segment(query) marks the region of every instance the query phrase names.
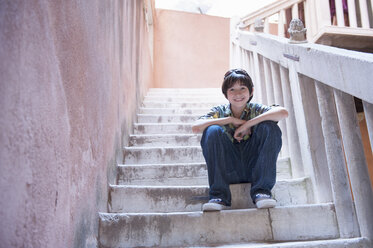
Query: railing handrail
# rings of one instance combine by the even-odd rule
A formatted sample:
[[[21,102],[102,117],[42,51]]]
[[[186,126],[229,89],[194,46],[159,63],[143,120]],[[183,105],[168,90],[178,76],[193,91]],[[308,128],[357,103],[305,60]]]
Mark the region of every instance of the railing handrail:
[[[300,44],[296,45],[288,43],[288,39],[264,33],[253,33],[246,31],[238,31],[238,38],[237,43],[244,49],[257,52],[263,56],[284,66],[287,67],[287,59],[299,60],[298,67],[298,72],[341,91],[347,93],[363,100],[369,103],[373,103],[372,83],[368,77],[373,70],[373,54],[359,52],[311,43]],[[336,67],[330,66],[331,62],[335,62]]]
[[[245,16],[241,18],[241,22],[245,27],[254,23],[256,19],[261,18],[272,16],[272,15],[277,13],[284,9],[287,9],[295,4],[305,1],[303,0],[280,0],[265,6],[262,8]]]

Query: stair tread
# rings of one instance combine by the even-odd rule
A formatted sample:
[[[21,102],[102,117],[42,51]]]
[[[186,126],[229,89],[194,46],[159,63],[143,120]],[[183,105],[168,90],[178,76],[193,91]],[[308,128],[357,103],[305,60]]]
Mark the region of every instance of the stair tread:
[[[110,187],[115,188],[138,188],[136,189],[143,188],[152,188],[157,189],[157,188],[161,189],[166,188],[208,188],[208,185],[128,185],[122,184],[124,185],[114,184],[110,184]],[[303,181],[308,177],[301,177],[301,178],[281,179],[277,180],[276,183],[286,182],[291,183],[299,182]]]
[[[196,211],[201,210],[203,204],[208,201],[208,191],[209,187],[206,176],[204,183],[197,185],[110,185],[111,205],[110,212],[149,212],[153,211],[158,212]],[[278,206],[307,204],[311,202],[310,196],[307,193],[307,186],[309,182],[309,178],[298,178],[300,179],[278,180],[272,191],[273,196],[277,201]],[[232,197],[232,209],[256,208],[249,195],[251,183],[244,183],[242,184],[234,184],[230,185]]]
[[[112,245],[124,244],[128,247],[139,246],[182,246],[201,245],[258,241],[285,241],[319,239],[334,239],[339,237],[335,214],[334,204],[330,203],[278,207],[270,209],[248,209],[226,210],[218,212],[204,212],[200,211],[194,212],[154,213],[99,213],[100,225],[100,240],[102,245],[110,247]],[[256,223],[252,226],[248,223]],[[226,228],[227,224],[231,228]]]
[[[347,248],[368,247],[368,241],[366,238],[362,238],[358,237],[359,238],[351,238],[331,239],[317,240],[307,241],[275,242],[258,242],[242,243],[221,245],[217,244],[213,246],[199,246],[199,248],[217,247],[224,248],[305,248],[303,247],[312,248],[326,247],[331,248],[338,248],[342,247]]]
[[[142,167],[161,166],[175,166],[182,165],[180,166],[191,165],[206,165],[205,161],[201,161],[203,162],[191,162],[167,163],[161,163],[143,164],[140,163],[136,164],[118,164],[118,166],[123,167],[131,167],[129,166],[138,167]],[[282,162],[289,161],[289,157],[281,157],[283,158],[278,158],[277,162]],[[180,146],[181,149],[184,146]]]

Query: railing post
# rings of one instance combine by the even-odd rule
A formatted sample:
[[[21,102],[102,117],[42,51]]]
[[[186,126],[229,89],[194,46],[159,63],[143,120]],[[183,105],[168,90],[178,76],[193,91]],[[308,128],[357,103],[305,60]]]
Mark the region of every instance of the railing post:
[[[367,127],[368,130],[371,147],[372,153],[373,151],[373,104],[371,104],[367,102],[363,101],[363,105]]]
[[[254,90],[255,90],[252,101],[255,102],[260,102],[261,104],[260,90],[257,89],[260,89],[260,85],[257,84],[259,84],[256,80],[255,65],[254,60],[254,56],[253,52],[248,50],[249,66],[249,70],[248,72],[253,81],[254,85]]]
[[[254,64],[254,68],[255,74],[254,72],[255,79],[252,80],[256,80],[254,82],[254,89],[255,93],[254,94],[260,103],[266,104],[266,98],[264,99],[263,89],[262,85],[263,86],[262,82],[264,79],[261,74],[261,70],[262,66],[260,63],[259,56],[254,50],[253,55]]]
[[[356,10],[355,0],[347,0],[349,16],[349,26],[352,27],[356,28],[357,27],[357,23]]]
[[[275,104],[274,93],[273,89],[273,85],[271,71],[270,67],[269,60],[263,57],[264,72],[266,89],[267,97],[267,104],[270,105]]]
[[[281,10],[279,13],[278,30],[278,36],[283,37],[285,37],[284,18],[285,20],[285,10]]]
[[[322,130],[325,141],[326,153],[333,196],[338,223],[339,230],[341,238],[347,238],[358,237],[360,234],[350,187],[348,180],[348,175],[344,158],[340,130],[339,130],[337,114],[334,102],[333,91],[328,87],[319,82],[316,82],[316,89],[321,118],[322,120]]]
[[[318,29],[318,22],[316,12],[317,14],[315,3],[316,0],[308,0],[304,2],[305,4],[305,12],[308,12],[308,17],[310,18],[306,19],[306,21],[307,29],[309,37],[307,37],[309,41],[312,41],[313,37],[317,35]]]
[[[278,64],[272,61],[270,61],[270,63],[272,78],[274,93],[274,95],[275,103],[281,105],[279,106],[284,106],[284,103],[282,89],[281,85],[282,83],[280,77],[280,73]],[[285,156],[289,156],[288,139],[288,137],[286,125],[286,121],[280,121],[278,124],[279,126],[282,131],[283,136],[282,155]]]
[[[269,19],[270,18],[266,17],[264,19],[264,33],[269,33]]]
[[[298,131],[296,123],[294,108],[294,104],[291,95],[290,85],[289,78],[289,73],[285,68],[280,65],[280,75],[282,84],[282,88],[284,101],[284,107],[289,111],[289,117],[287,118],[286,123],[288,138],[289,153],[291,158],[291,162],[292,176],[295,178],[300,177],[304,177],[303,160],[302,162],[301,151],[299,141]]]
[[[299,19],[298,8],[298,3],[297,3],[293,5],[292,8],[292,19]]]
[[[249,60],[248,55],[246,50],[241,48],[240,50],[241,56],[242,65],[241,67],[247,71],[249,71]]]
[[[322,27],[331,25],[331,18],[329,2],[328,0],[315,0],[315,6],[317,10],[315,14],[316,14],[317,18],[317,30],[320,30]],[[335,0],[337,1],[339,0]]]
[[[336,89],[334,93],[337,111],[339,118],[345,154],[353,193],[355,201],[356,212],[360,228],[361,235],[368,238],[373,242],[373,194],[365,157],[363,147],[362,140],[357,118],[353,96],[347,94]]]
[[[366,28],[368,29],[370,28],[369,21],[368,9],[367,2],[366,0],[359,0],[360,9],[360,13],[361,17],[362,28]]]
[[[344,15],[343,11],[342,0],[335,0],[336,15],[337,21],[337,26],[342,27],[344,27],[345,26]]]

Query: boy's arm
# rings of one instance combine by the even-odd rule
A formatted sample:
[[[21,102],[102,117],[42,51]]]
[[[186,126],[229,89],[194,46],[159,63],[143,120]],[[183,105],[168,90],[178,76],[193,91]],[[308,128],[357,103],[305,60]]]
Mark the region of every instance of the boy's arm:
[[[234,136],[235,140],[241,141],[245,135],[249,134],[251,127],[252,127],[264,121],[273,121],[277,122],[283,119],[288,117],[288,112],[285,108],[281,107],[277,106],[279,107],[274,107],[266,112],[250,120],[246,121],[243,125],[236,129]]]
[[[232,117],[224,117],[224,118],[204,119],[200,119],[196,121],[195,122],[192,126],[192,131],[195,133],[200,133],[204,131],[208,126],[215,125],[219,125],[221,126],[226,125],[231,123],[236,126],[239,126],[245,123],[247,121]]]

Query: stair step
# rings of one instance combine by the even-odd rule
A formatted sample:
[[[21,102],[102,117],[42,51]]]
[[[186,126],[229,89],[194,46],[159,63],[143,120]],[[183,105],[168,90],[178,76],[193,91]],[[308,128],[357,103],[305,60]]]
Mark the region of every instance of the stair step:
[[[167,163],[202,162],[204,161],[202,150],[200,146],[174,146],[170,147],[124,147],[124,160],[125,164],[142,164]]]
[[[319,247],[328,248],[365,248],[372,247],[369,242],[366,238],[349,238],[345,239],[339,239],[308,241],[303,241],[281,242],[253,242],[247,243],[233,244],[218,246],[221,248],[280,248],[321,248]],[[206,248],[211,246],[202,246],[204,247],[199,246],[199,248]],[[212,246],[217,247],[217,245]]]
[[[152,134],[150,135],[130,135],[129,147],[130,146],[155,147],[156,146],[196,146],[200,145],[200,141],[202,136],[202,134]]]
[[[141,115],[142,114],[154,114],[165,115],[176,114],[181,115],[179,114],[196,115],[203,115],[209,112],[210,108],[191,108],[187,109],[183,108],[184,109],[170,108],[146,108],[142,107],[139,110]]]
[[[202,204],[208,201],[208,185],[200,186],[148,186],[110,185],[111,212],[130,212],[134,213],[149,212],[170,212],[199,211],[202,209]],[[277,206],[307,204],[311,202],[306,189],[309,189],[309,180],[305,178],[301,179],[283,180],[278,181],[272,191],[274,197],[277,201]],[[244,184],[235,184],[230,186],[232,197],[232,209],[256,208],[250,197],[251,184],[248,183]]]
[[[143,165],[139,164],[133,165],[127,164],[118,166],[118,184],[123,185],[149,185],[158,186],[173,185],[177,186],[188,185],[208,185],[207,172],[207,168],[205,162],[201,162],[199,163],[195,163],[151,164],[147,164]],[[291,175],[290,162],[289,158],[282,158],[277,160],[277,179],[292,179]]]
[[[192,129],[192,125],[188,123],[189,124],[179,123],[135,123],[134,126],[134,134],[164,134],[162,133],[169,134],[175,134],[186,133],[193,134]]]
[[[261,209],[227,210],[219,212],[211,212],[207,213],[199,212],[157,213],[133,213],[119,214],[99,213],[99,228],[100,246],[105,247],[148,247],[171,246],[178,247],[217,244],[223,244],[259,241],[285,241],[331,239],[338,238],[339,234],[333,203],[324,204],[289,206],[270,209]]]
[[[167,103],[174,102],[193,102],[197,103],[208,102],[217,102],[226,103],[227,99],[221,94],[221,96],[204,96],[206,95],[198,96],[166,96],[168,95],[160,96],[147,96],[144,98],[144,102],[163,102]]]
[[[164,94],[181,95],[211,95],[222,94],[222,92],[221,88],[197,88],[199,89],[193,88],[176,88],[178,89],[172,88],[151,88],[150,90],[149,88],[147,95],[157,95],[161,94],[166,95]]]
[[[202,102],[198,103],[194,102],[158,102],[144,101],[142,105],[143,107],[156,108],[210,108],[210,109],[215,106],[228,103],[227,101],[211,102]]]
[[[192,123],[198,119],[201,115],[201,114],[194,115],[188,114],[183,114],[185,115],[179,114],[170,115],[148,114],[138,114],[137,117],[138,119],[138,123],[176,123],[180,122],[185,123]]]
[[[138,165],[118,165],[118,185],[136,185],[167,186],[204,185],[208,184],[206,164],[201,162],[202,163],[194,163],[172,164],[160,164]]]

